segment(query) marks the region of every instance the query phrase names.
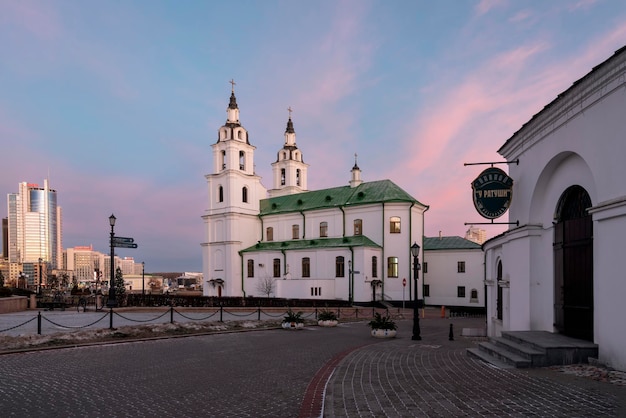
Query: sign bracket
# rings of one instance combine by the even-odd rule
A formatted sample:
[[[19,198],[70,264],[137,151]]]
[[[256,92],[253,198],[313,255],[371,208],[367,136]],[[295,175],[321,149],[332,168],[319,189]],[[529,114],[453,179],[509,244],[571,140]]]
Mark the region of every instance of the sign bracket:
[[[494,162],[488,162],[468,163],[464,163],[464,166],[481,165],[491,165],[492,167],[496,164],[514,164],[519,165],[519,159],[517,159],[512,161]]]

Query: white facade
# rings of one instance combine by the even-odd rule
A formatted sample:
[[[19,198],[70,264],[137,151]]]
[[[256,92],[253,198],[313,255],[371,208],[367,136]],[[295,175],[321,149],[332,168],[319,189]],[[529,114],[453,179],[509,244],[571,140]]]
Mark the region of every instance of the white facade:
[[[296,143],[295,131],[290,115],[285,134],[285,142],[273,164],[273,188],[268,192],[253,171],[254,148],[247,140],[247,131],[241,126],[235,97],[232,91],[226,124],[219,129],[218,140],[213,146],[214,172],[206,176],[209,196],[208,208],[203,216],[207,239],[203,245],[203,294],[209,296],[269,296],[289,298],[338,299],[353,301],[402,300],[402,278],[409,277],[411,266],[410,245],[415,242],[422,246],[424,212],[429,209],[390,181],[363,182],[360,177],[360,170],[355,162],[349,186],[307,192],[308,168]]]
[[[432,306],[463,307],[480,309],[484,307],[484,254],[480,245],[460,237],[440,237],[433,238],[424,238],[424,247],[423,274],[424,286],[428,286],[428,293],[425,297],[425,303]]]
[[[592,340],[598,344],[600,360],[620,370],[626,370],[626,325],[620,310],[626,293],[626,282],[623,278],[623,242],[626,234],[626,165],[623,161],[626,151],[626,48],[622,48],[563,93],[528,122],[503,145],[499,152],[509,163],[519,159],[519,165],[509,165],[509,175],[514,181],[509,220],[520,224],[486,243],[486,282],[488,289],[488,331],[490,335],[499,335],[502,330],[544,330]]]

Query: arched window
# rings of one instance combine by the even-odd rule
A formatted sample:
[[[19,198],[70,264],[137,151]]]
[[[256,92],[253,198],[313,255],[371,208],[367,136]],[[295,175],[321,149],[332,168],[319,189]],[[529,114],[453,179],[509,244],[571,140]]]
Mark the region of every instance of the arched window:
[[[239,154],[239,166],[240,170],[245,170],[245,155],[244,151],[240,151]]]
[[[254,260],[250,259],[247,262],[247,277],[254,277]]]
[[[388,257],[388,269],[387,276],[397,278],[398,276],[398,258],[396,257]]]
[[[248,201],[248,191],[247,187],[243,187],[242,190],[242,199],[243,203],[247,203]]]
[[[220,185],[218,189],[218,202],[223,202],[224,200],[224,194],[223,187]]]
[[[345,271],[344,258],[343,256],[339,256],[337,257],[336,258],[336,277],[345,277]]]
[[[401,221],[400,217],[391,217],[390,220],[390,233],[400,233],[401,231]]]
[[[292,226],[292,239],[299,239],[299,225],[295,224],[293,225]]]
[[[237,133],[237,136],[240,141],[242,138],[242,132],[240,129]]]
[[[222,169],[226,169],[226,152],[227,151],[223,150],[221,152],[221,163]]]
[[[266,237],[267,241],[273,241],[273,227],[267,227],[266,230]]]
[[[300,169],[297,169],[296,172],[296,182],[297,186],[300,186],[301,185],[300,176]]]
[[[373,277],[377,277],[377,256],[372,256],[372,269],[371,276]]]
[[[273,260],[273,277],[280,277],[281,275],[281,264],[280,259],[277,258]]]
[[[320,237],[327,237],[328,235],[328,223],[326,222],[321,222],[320,225]]]
[[[306,257],[302,258],[302,277],[310,277],[310,259],[311,258]]]
[[[281,185],[285,185],[286,181],[286,175],[284,167],[282,170],[281,168]]]
[[[362,219],[355,219],[354,222],[354,235],[362,235]]]
[[[477,289],[471,289],[470,294],[470,303],[478,303],[478,293]]]

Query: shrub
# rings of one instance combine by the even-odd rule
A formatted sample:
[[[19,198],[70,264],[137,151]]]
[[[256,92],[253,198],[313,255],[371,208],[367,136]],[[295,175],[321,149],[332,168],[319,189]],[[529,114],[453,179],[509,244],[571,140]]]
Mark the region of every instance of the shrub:
[[[396,330],[397,326],[395,322],[388,316],[383,316],[378,312],[374,314],[374,319],[367,324],[373,329],[392,330]]]
[[[333,320],[337,320],[337,316],[333,311],[327,310],[321,310],[318,314],[318,320],[326,321]]]
[[[10,288],[6,287],[2,286],[4,287],[0,287],[0,297],[8,297],[12,296],[12,292]]]

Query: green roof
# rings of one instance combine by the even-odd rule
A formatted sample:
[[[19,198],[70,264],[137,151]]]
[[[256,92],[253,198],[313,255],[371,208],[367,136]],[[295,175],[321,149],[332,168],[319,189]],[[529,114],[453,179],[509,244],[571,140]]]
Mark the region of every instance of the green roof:
[[[402,202],[422,204],[390,180],[383,180],[371,182],[365,182],[356,187],[345,186],[306,192],[264,199],[260,201],[260,216],[274,214],[340,207],[362,205],[386,202]]]
[[[441,250],[464,249],[480,249],[483,247],[479,244],[474,242],[458,236],[448,236],[444,237],[424,237],[423,243],[424,245],[424,250]]]
[[[355,236],[339,238],[319,238],[298,240],[258,242],[258,243],[241,251],[242,253],[246,252],[267,251],[295,250],[308,249],[332,248],[345,247],[369,247],[380,248],[380,246],[365,236]]]

